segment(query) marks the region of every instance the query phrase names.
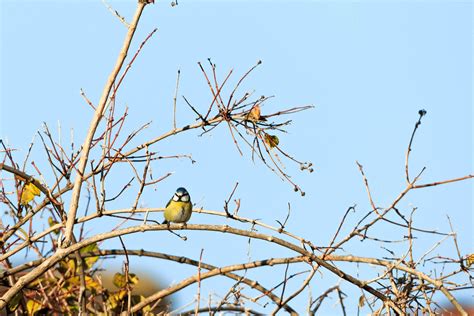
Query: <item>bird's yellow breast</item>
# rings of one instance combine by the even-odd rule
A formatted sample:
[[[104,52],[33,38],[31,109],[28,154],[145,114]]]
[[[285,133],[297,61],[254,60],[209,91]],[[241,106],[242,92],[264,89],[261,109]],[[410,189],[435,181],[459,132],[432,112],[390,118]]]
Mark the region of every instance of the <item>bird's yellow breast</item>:
[[[170,222],[181,223],[186,222],[190,219],[192,211],[192,206],[191,202],[174,201],[172,200],[166,208],[164,214],[165,219]]]

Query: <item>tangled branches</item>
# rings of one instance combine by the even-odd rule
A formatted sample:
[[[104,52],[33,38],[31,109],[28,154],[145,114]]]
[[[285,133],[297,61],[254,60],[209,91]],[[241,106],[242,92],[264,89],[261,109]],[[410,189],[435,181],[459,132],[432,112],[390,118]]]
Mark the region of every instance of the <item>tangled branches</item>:
[[[288,230],[287,223],[291,215],[289,206],[287,218],[276,227],[257,219],[239,216],[240,200],[236,200],[235,211],[228,209],[239,184],[234,186],[221,211],[198,208],[192,210],[210,219],[228,221],[220,224],[178,224],[164,225],[148,218],[150,214],[164,211],[161,207],[145,208],[140,205],[145,192],[172,175],[170,171],[154,177],[152,170],[165,159],[187,159],[194,163],[192,156],[184,154],[160,155],[155,149],[156,144],[181,133],[199,129],[201,135],[218,131],[218,126],[223,125],[238,153],[242,156],[247,152],[301,194],[306,194],[286,171],[283,160],[294,163],[303,171],[313,172],[312,163],[300,161],[284,149],[277,134],[285,133],[291,121],[285,117],[313,107],[303,106],[273,111],[268,110],[269,96],[254,97],[253,92],[240,92],[241,85],[261,62],[252,67],[238,78],[228,94],[226,88],[232,80],[233,69],[226,73],[221,81],[215,64],[209,59],[209,68],[197,63],[212,96],[208,105],[195,106],[183,95],[184,101],[195,116],[195,121],[181,127],[176,124],[176,108],[180,75],[179,71],[173,103],[173,129],[144,142],[137,142],[137,138],[151,123],[146,123],[124,137],[124,128],[128,118],[128,107],[119,113],[117,91],[142,50],[157,30],[150,32],[126,65],[126,58],[142,13],[149,1],[139,1],[134,17],[130,23],[117,13],[112,11],[128,31],[115,66],[106,83],[100,100],[96,105],[81,91],[83,98],[94,112],[85,140],[78,150],[72,141],[69,149],[63,146],[45,124],[42,132],[38,133],[44,155],[31,160],[31,146],[22,163],[18,161],[13,148],[2,141],[0,169],[0,200],[8,216],[3,217],[0,248],[3,268],[0,273],[3,288],[0,307],[10,312],[37,313],[149,313],[168,312],[172,310],[165,298],[192,285],[197,286],[197,294],[191,305],[181,308],[181,314],[215,313],[221,310],[254,314],[285,311],[291,314],[302,312],[302,307],[294,305],[294,299],[309,291],[310,300],[304,310],[309,314],[316,314],[328,297],[335,297],[344,315],[348,306],[346,286],[350,284],[361,290],[357,309],[368,309],[375,314],[397,314],[438,313],[443,307],[437,303],[438,294],[442,295],[462,314],[467,314],[455,296],[456,291],[472,289],[472,255],[464,254],[458,245],[454,228],[448,233],[416,226],[413,218],[416,208],[406,211],[399,206],[408,193],[420,189],[471,179],[471,175],[428,183],[420,183],[424,168],[413,178],[409,164],[414,137],[427,111],[421,109],[406,150],[405,171],[406,187],[386,206],[376,205],[362,164],[357,162],[371,207],[362,216],[355,205],[348,208],[327,244],[319,245]],[[194,231],[200,234],[225,234],[236,239],[257,240],[277,249],[274,256],[224,265],[217,265],[203,261],[202,249],[199,259],[158,251],[128,248],[123,238],[127,236],[165,234],[169,231]],[[146,257],[196,267],[198,272],[188,277],[180,276],[180,281],[146,296],[134,291],[142,283],[132,270],[130,260],[132,256]],[[123,269],[113,277],[114,288],[107,288],[102,282],[99,271],[101,262],[113,256],[124,256]],[[201,284],[218,277],[230,278],[232,285],[228,291],[211,295],[205,308],[201,296]],[[264,284],[246,272],[271,267],[285,267],[276,284]],[[389,253],[389,257],[360,256],[349,250],[356,241],[362,241],[366,245],[377,244]],[[420,256],[414,250],[419,235],[443,238]],[[456,246],[457,258],[431,255],[434,248],[451,239]],[[111,173],[127,168],[133,175],[130,180],[121,178],[120,189],[111,193]],[[316,297],[311,290],[317,275],[338,280],[336,284],[322,289]],[[384,235],[377,234],[377,228],[388,228],[400,234],[400,240],[387,240]],[[102,242],[114,239],[120,242],[120,248],[106,249]],[[104,220],[114,224],[113,230],[99,226]],[[127,206],[119,209],[110,208],[111,202]],[[18,257],[23,255],[27,258],[25,263],[18,263]],[[92,226],[102,231],[90,234]],[[300,283],[295,282],[300,276],[306,277]],[[131,194],[132,184],[139,188]],[[85,202],[79,198],[87,193]],[[376,267],[369,272],[366,267]]]

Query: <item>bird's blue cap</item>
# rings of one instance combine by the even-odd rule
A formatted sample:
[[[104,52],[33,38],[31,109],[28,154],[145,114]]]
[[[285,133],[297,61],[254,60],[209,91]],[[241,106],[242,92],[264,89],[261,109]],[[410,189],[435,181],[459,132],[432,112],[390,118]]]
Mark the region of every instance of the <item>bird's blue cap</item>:
[[[179,187],[176,191],[176,193],[180,196],[182,196],[188,194],[187,190],[183,187]]]

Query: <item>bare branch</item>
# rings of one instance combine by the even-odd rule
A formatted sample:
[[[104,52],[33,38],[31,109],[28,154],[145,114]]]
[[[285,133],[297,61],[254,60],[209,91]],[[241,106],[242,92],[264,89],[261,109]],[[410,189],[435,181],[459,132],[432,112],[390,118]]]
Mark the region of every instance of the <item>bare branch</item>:
[[[72,240],[74,222],[75,222],[78,205],[81,192],[81,187],[84,180],[84,172],[86,167],[93,138],[103,114],[111,89],[125,60],[134,34],[146,3],[139,2],[132,21],[130,25],[120,53],[113,70],[110,75],[105,86],[89,128],[87,135],[82,147],[82,151],[77,174],[74,183],[69,210],[67,216],[67,220],[65,230],[65,245],[70,244]]]

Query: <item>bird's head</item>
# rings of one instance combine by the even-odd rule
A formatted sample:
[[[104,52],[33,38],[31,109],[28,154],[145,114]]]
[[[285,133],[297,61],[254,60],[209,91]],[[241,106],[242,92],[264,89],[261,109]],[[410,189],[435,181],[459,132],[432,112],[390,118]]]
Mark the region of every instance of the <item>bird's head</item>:
[[[186,202],[190,201],[190,198],[189,194],[185,188],[181,187],[179,187],[176,191],[173,197],[173,200],[176,201]]]

